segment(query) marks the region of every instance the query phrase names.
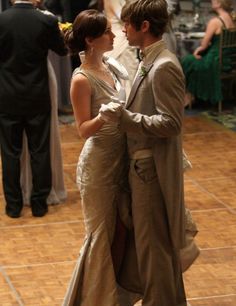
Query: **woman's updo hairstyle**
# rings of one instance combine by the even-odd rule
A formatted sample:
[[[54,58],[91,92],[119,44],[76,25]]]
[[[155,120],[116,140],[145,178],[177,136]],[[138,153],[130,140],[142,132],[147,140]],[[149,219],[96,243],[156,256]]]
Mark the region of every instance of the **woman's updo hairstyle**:
[[[233,1],[231,0],[218,0],[218,1],[223,9],[228,12],[232,12],[233,10]]]
[[[95,38],[99,37],[104,34],[107,26],[107,19],[104,14],[98,11],[93,9],[88,9],[90,10],[85,10],[78,14],[73,23],[72,28],[65,33],[65,41],[71,55],[72,54],[77,54],[81,51],[86,51],[87,49],[86,38]]]

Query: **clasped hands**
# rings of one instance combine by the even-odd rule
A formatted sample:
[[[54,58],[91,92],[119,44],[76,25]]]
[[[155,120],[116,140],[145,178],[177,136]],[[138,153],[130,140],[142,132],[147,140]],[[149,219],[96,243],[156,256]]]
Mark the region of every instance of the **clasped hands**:
[[[107,123],[118,123],[120,119],[123,107],[124,107],[124,102],[122,102],[117,99],[116,101],[112,101],[107,104],[102,104],[99,110],[99,119]]]

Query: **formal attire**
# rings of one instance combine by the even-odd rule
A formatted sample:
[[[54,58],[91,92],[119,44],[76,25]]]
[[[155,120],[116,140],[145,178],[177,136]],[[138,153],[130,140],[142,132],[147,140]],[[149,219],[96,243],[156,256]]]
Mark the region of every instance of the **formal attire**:
[[[48,55],[48,59],[55,73],[57,86],[57,99],[56,104],[57,102],[58,111],[62,113],[67,109],[70,113],[72,112],[70,100],[70,83],[72,72],[71,58],[67,55],[65,56],[61,56],[56,53],[52,51],[49,51]],[[53,13],[44,8],[45,9],[41,9],[41,12],[45,14],[50,14],[54,16]],[[55,105],[54,101],[51,105]]]
[[[194,238],[197,235],[198,231],[197,225],[194,221],[191,212],[188,208],[185,208],[185,229],[186,245],[180,251],[180,256],[181,262],[182,272],[185,272],[194,262],[198,257],[200,254],[200,250]],[[184,172],[185,172],[192,168],[192,165],[185,152],[184,150],[183,152],[183,168]]]
[[[66,200],[67,194],[64,181],[63,162],[62,157],[60,135],[58,117],[58,97],[57,82],[56,78],[55,73],[49,59],[48,60],[48,65],[49,85],[51,101],[51,111],[50,134],[50,154],[51,158],[52,180],[52,187],[49,195],[47,199],[47,204],[58,204],[63,202]],[[30,158],[27,143],[27,139],[25,134],[24,136],[23,149],[21,159],[21,184],[23,196],[23,203],[29,206],[32,186],[32,176],[30,164]]]
[[[68,97],[61,94],[64,92],[69,94],[69,83],[70,76],[66,73],[67,71],[63,69],[64,82],[59,82],[58,84],[58,79],[62,79],[62,77],[59,70],[55,70],[55,66],[60,67],[54,64],[60,62],[67,58],[67,56],[63,57],[58,55],[53,51],[49,51],[48,56],[48,72],[49,86],[51,105],[50,137],[50,154],[51,158],[52,180],[52,185],[50,193],[47,199],[47,204],[56,204],[64,202],[67,196],[67,193],[65,188],[62,156],[61,147],[59,126],[58,113],[58,105],[60,100],[69,101]],[[32,173],[30,165],[30,157],[28,149],[26,135],[24,134],[22,155],[21,158],[21,183],[23,198],[23,202],[26,206],[30,204],[30,200],[32,185]],[[39,10],[45,14],[53,14],[46,10]],[[65,88],[63,83],[68,84]]]
[[[172,22],[173,16],[179,3],[179,0],[166,0],[168,6],[169,22],[165,32],[163,35],[163,39],[165,42],[167,46],[168,50],[169,50],[175,54],[176,54],[177,48],[177,44],[175,34],[172,26]]]
[[[26,133],[31,160],[31,166],[33,178],[33,185],[31,195],[31,206],[33,215],[40,216],[44,214],[47,210],[46,200],[50,192],[51,188],[50,141],[50,119],[51,105],[49,89],[47,61],[48,50],[50,49],[61,55],[65,55],[67,52],[56,18],[52,16],[48,16],[35,9],[31,3],[26,1],[16,1],[14,6],[0,14],[0,106],[0,126],[1,152],[3,175],[3,184],[4,194],[6,201],[6,214],[17,217],[20,213],[23,205],[23,199],[20,181],[20,160],[22,149],[22,145],[23,133]]]
[[[45,7],[54,14],[59,16],[62,22],[73,22],[76,17],[80,12],[89,8],[89,4],[92,2],[91,0],[78,0],[80,1],[74,0],[45,0],[44,3]],[[93,1],[93,2],[97,2],[95,1]]]
[[[0,12],[1,12],[9,8],[10,6],[10,2],[7,0],[1,0],[0,3]]]
[[[81,250],[63,305],[66,306],[86,306],[90,305],[115,306],[120,306],[111,250],[116,222],[118,197],[120,194],[122,182],[124,178],[124,169],[125,163],[124,159],[126,148],[125,134],[121,133],[117,125],[105,123],[99,131],[87,139],[80,154],[77,169],[77,182],[81,196],[81,201],[84,219],[86,235],[85,242]],[[125,92],[116,73],[118,72],[117,67],[109,65],[109,68],[113,76],[115,84],[115,88],[95,76],[92,71],[79,68],[75,70],[73,75],[82,74],[87,78],[92,88],[91,107],[91,116],[93,119],[97,115],[102,104],[106,104],[111,101],[112,95],[121,100],[125,100]]]
[[[127,97],[130,92],[131,88],[139,63],[137,56],[137,49],[133,47],[129,46],[128,42],[122,30],[124,25],[120,18],[121,11],[127,0],[114,0],[112,1],[108,0],[104,0],[104,10],[108,19],[109,19],[112,25],[112,30],[115,35],[113,49],[112,51],[107,52],[107,55],[113,57],[127,69],[129,75],[129,79],[124,82]]]
[[[185,227],[186,245],[180,251],[180,258],[181,262],[182,272],[184,272],[190,267],[200,254],[200,250],[197,245],[194,239],[198,232],[197,226],[192,217],[190,209],[185,208]],[[179,4],[179,0],[167,0],[168,7],[168,11],[170,19],[168,26],[165,33],[163,34],[163,38],[169,51],[170,51],[176,54],[177,50],[177,44],[175,34],[172,26],[172,22],[173,16],[176,11]],[[183,167],[184,171],[191,168],[191,164],[183,150]]]
[[[222,89],[220,77],[219,62],[219,51],[220,33],[212,37],[211,43],[207,49],[201,54],[203,58],[197,59],[191,54],[186,56],[182,58],[181,62],[186,79],[186,86],[188,91],[197,99],[201,101],[207,101],[213,104],[216,104],[223,99],[222,93]],[[223,65],[225,71],[230,70],[231,68],[230,61],[226,56]],[[225,28],[224,21],[218,16],[222,23],[222,27]]]
[[[175,306],[186,305],[186,300],[182,277],[180,258],[180,249],[185,246],[185,211],[183,195],[182,139],[181,135],[184,106],[184,76],[180,65],[175,55],[167,50],[165,43],[161,40],[144,49],[144,58],[136,77],[127,104],[127,109],[122,112],[120,128],[127,133],[128,148],[130,159],[129,181],[131,189],[132,205],[132,212],[138,269],[144,306]],[[122,273],[126,273],[131,262],[123,266]]]

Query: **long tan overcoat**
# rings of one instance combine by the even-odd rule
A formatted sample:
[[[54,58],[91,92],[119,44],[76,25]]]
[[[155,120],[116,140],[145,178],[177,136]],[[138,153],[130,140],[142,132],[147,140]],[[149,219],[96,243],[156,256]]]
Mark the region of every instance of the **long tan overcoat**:
[[[165,202],[171,238],[175,248],[180,249],[184,247],[185,243],[184,201],[183,180],[182,149],[182,128],[184,108],[185,79],[180,65],[175,55],[168,51],[164,41],[160,41],[157,45],[148,58],[147,64],[144,58],[144,68],[142,68],[134,83],[127,103],[126,110],[123,111],[121,121],[121,128],[129,134],[139,135],[139,137],[147,136],[152,138],[152,149],[158,176]],[[128,110],[131,106],[135,109],[135,113]]]

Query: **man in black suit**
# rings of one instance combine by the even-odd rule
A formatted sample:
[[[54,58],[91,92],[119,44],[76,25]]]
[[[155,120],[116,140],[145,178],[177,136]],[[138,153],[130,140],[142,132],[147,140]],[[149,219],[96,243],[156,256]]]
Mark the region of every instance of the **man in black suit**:
[[[62,22],[73,22],[78,13],[84,10],[88,9],[90,1],[92,0],[44,0],[44,4],[49,11],[56,15],[60,15],[62,19]]]
[[[7,0],[0,0],[0,12],[1,12],[5,10],[10,7],[10,2]]]
[[[57,19],[52,16],[46,15],[34,8],[33,4],[33,0],[25,0],[23,1],[16,1],[12,7],[0,14],[0,138],[2,165],[3,189],[6,202],[6,214],[11,217],[15,218],[20,216],[23,205],[22,195],[20,183],[20,160],[22,149],[22,140],[24,130],[27,136],[29,150],[31,157],[31,165],[33,180],[33,185],[31,195],[31,209],[34,216],[40,217],[46,214],[48,210],[46,200],[51,188],[51,173],[49,139],[50,137],[50,111],[51,107],[48,81],[47,58],[49,48],[60,55],[66,55],[67,51],[64,44],[63,38],[59,29]]]

